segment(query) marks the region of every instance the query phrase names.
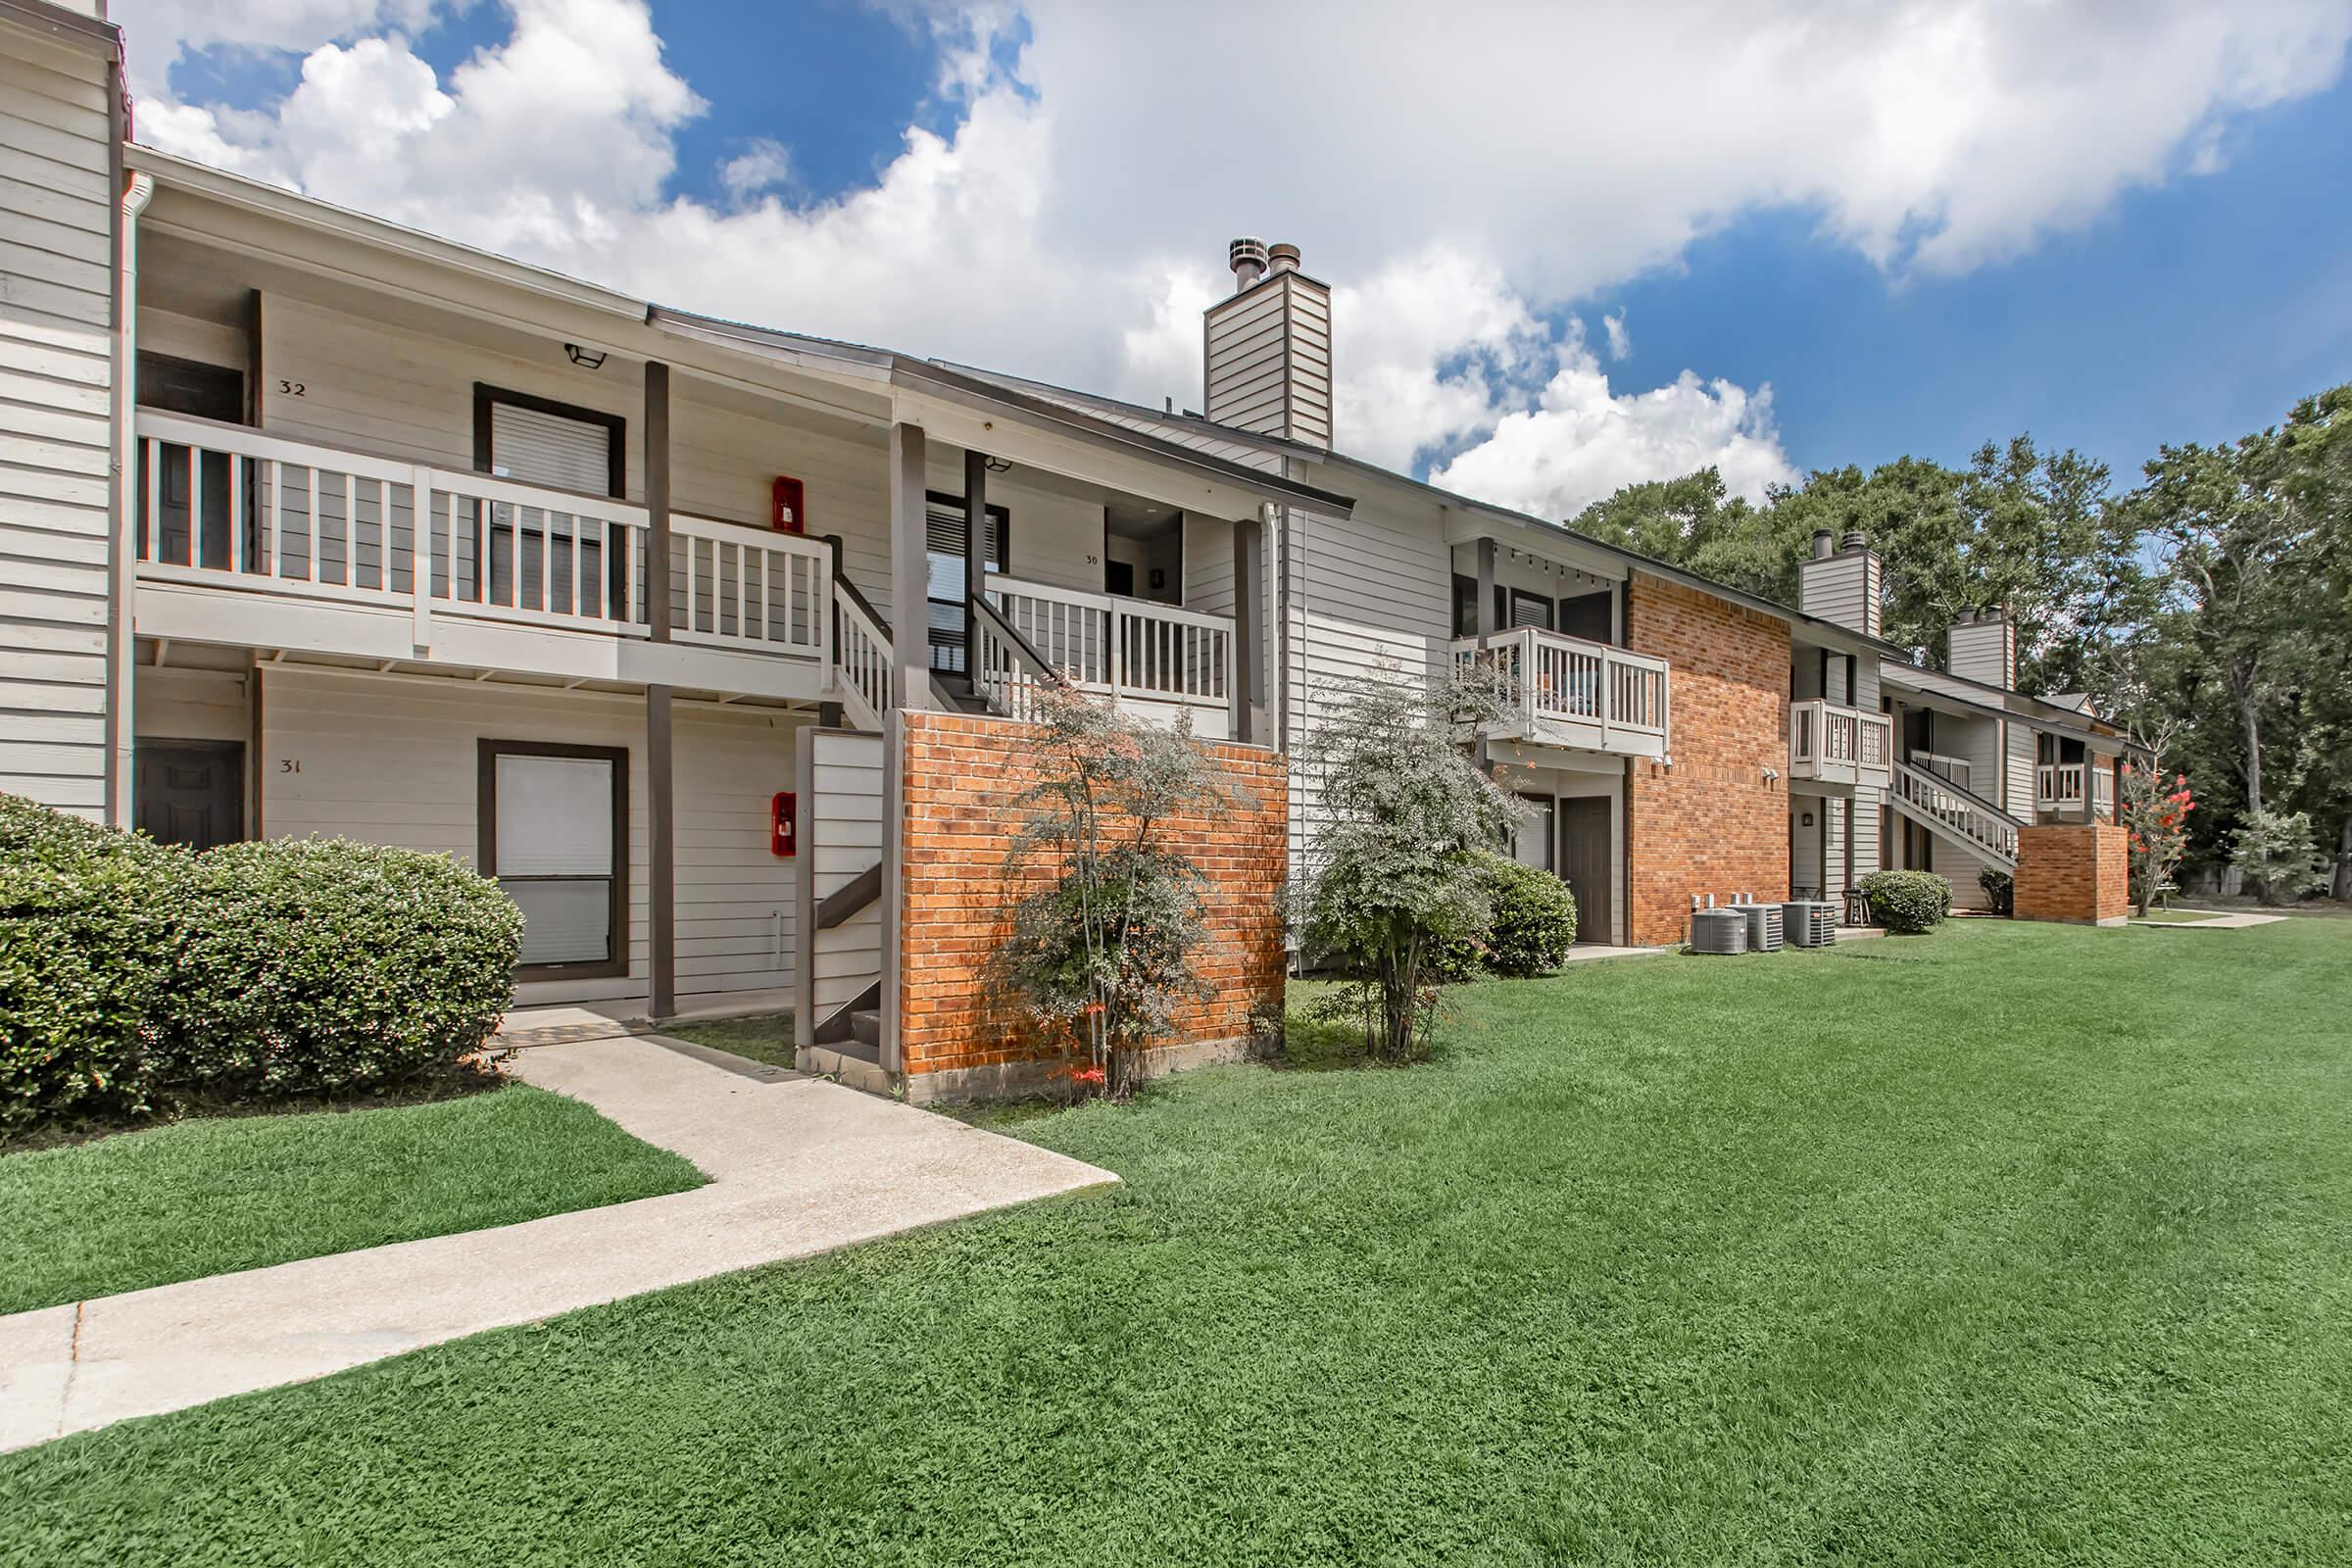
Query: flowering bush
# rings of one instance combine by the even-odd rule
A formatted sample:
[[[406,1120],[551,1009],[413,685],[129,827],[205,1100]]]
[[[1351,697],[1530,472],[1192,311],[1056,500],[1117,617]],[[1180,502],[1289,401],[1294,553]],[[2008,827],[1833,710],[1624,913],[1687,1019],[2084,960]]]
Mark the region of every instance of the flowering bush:
[[[2127,763],[2123,768],[2118,817],[2128,833],[2131,898],[2137,911],[2144,915],[2152,903],[2174,889],[2172,876],[2185,850],[2187,836],[2186,819],[2195,805],[2184,773],[2168,774],[2159,766]]]

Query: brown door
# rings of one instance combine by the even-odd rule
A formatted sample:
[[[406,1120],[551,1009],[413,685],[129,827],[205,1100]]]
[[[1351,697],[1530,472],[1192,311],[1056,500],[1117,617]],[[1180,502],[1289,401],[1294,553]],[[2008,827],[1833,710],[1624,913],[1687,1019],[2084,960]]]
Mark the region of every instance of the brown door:
[[[188,846],[199,851],[243,839],[243,746],[236,742],[140,741],[136,744],[135,826],[159,842]]]
[[[1578,906],[1578,941],[1606,945],[1612,941],[1611,860],[1611,801],[1604,797],[1561,797],[1557,803],[1560,843],[1558,873],[1570,888]]]

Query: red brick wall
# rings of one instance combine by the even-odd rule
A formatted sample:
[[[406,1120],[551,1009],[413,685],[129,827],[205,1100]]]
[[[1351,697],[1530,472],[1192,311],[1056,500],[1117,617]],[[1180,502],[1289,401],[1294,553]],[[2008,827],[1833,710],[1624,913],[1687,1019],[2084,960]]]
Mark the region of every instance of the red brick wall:
[[[2116,923],[2129,916],[2128,832],[2121,825],[2073,823],[2024,827],[2020,830],[2013,909],[2016,918],[2076,923]]]
[[[995,1014],[983,1004],[983,968],[1007,928],[1004,911],[1019,892],[1004,875],[1011,842],[1022,823],[1013,800],[1039,776],[1038,728],[978,715],[904,712],[902,857],[904,871],[899,1018],[903,1068],[910,1075],[1034,1060],[1053,1054],[1026,1037],[1016,1020]],[[1195,961],[1213,994],[1190,1009],[1177,1045],[1247,1038],[1253,1007],[1281,1003],[1284,979],[1283,885],[1287,868],[1287,772],[1281,756],[1246,746],[1205,744],[1220,763],[1233,808],[1220,815],[1178,819],[1168,835],[1171,846],[1191,856],[1208,877],[1205,947]]]
[[[1765,778],[1767,768],[1785,776],[1788,767],[1787,708],[1792,644],[1786,622],[1706,593],[1637,572],[1629,585],[1629,645],[1635,650],[1670,661],[1670,765],[1641,760],[1632,764],[1630,851],[1630,940],[1637,945],[1666,945],[1686,941],[1690,895],[1714,893],[1719,902],[1743,891],[1762,901],[1786,900],[1789,890],[1789,818],[1785,777]]]

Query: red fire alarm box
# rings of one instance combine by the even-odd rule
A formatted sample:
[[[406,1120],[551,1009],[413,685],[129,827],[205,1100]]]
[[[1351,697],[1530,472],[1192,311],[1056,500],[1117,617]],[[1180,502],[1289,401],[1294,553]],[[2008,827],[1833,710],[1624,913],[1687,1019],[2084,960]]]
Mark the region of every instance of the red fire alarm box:
[[[773,479],[771,488],[772,504],[772,525],[774,529],[795,534],[806,534],[804,481],[794,477],[778,475]]]
[[[774,795],[771,802],[771,854],[778,858],[794,858],[797,852],[797,799],[794,792],[781,792]]]

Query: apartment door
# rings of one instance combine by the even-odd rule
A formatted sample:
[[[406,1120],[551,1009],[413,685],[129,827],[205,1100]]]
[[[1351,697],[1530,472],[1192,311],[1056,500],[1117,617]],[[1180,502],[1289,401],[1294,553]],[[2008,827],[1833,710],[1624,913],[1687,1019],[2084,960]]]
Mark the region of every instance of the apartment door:
[[[1561,797],[1557,803],[1559,841],[1558,874],[1568,884],[1578,906],[1578,941],[1605,945],[1613,941],[1612,863],[1612,802],[1606,797]]]
[[[139,740],[135,748],[134,822],[137,829],[157,841],[201,851],[243,839],[244,749],[240,742]]]

